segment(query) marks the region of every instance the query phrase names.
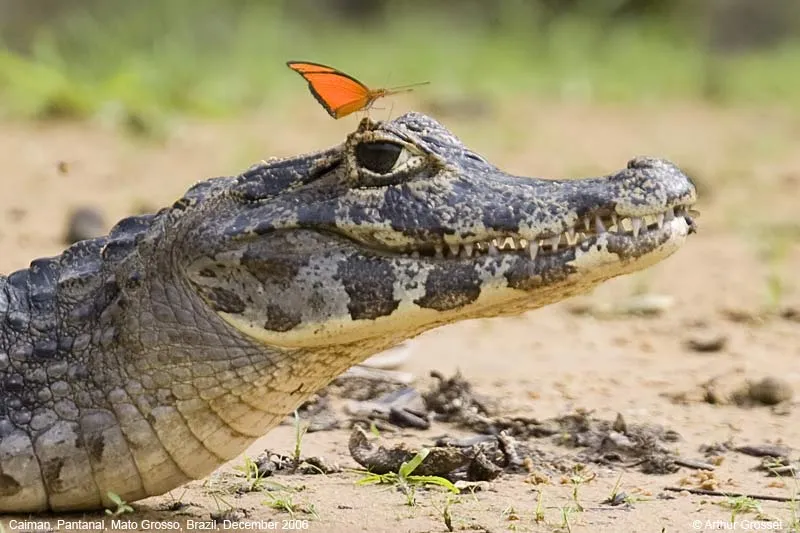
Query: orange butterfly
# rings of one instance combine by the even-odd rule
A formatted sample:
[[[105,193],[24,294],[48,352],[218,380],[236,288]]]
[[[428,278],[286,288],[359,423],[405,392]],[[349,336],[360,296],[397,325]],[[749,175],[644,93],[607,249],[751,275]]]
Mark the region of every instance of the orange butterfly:
[[[370,89],[358,80],[332,67],[310,62],[290,61],[286,65],[299,74],[308,82],[309,90],[317,100],[333,118],[338,119],[360,110],[369,109],[378,98],[394,94],[411,91],[413,87],[430,83],[425,82],[385,89]]]

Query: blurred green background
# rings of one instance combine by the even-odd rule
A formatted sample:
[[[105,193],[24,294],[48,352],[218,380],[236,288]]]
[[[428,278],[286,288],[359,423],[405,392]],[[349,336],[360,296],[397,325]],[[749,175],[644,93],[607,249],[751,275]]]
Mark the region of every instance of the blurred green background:
[[[222,116],[281,105],[288,98],[309,98],[303,83],[283,65],[287,59],[303,59],[331,64],[376,87],[430,80],[424,94],[434,102],[465,102],[479,105],[511,97],[622,103],[701,99],[724,105],[768,105],[800,110],[800,0],[783,0],[389,0],[0,0],[0,114],[7,117],[44,118],[80,118],[109,114],[140,122],[164,115]]]

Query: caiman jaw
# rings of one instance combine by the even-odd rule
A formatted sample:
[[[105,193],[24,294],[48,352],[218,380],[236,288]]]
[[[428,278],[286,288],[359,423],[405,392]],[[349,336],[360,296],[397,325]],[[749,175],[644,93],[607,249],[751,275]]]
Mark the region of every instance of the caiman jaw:
[[[687,206],[680,205],[655,214],[632,217],[622,217],[615,214],[603,215],[596,214],[591,216],[582,217],[579,224],[559,234],[547,235],[529,239],[518,234],[509,234],[482,240],[450,242],[446,239],[436,244],[422,244],[413,249],[407,248],[399,252],[413,258],[458,259],[468,259],[485,255],[494,256],[503,253],[515,253],[528,256],[531,260],[535,260],[539,254],[547,254],[578,247],[585,250],[594,245],[598,236],[609,233],[618,238],[624,237],[633,242],[640,236],[649,232],[662,231],[671,232],[670,227],[664,228],[676,219],[683,219],[692,232],[695,224]]]

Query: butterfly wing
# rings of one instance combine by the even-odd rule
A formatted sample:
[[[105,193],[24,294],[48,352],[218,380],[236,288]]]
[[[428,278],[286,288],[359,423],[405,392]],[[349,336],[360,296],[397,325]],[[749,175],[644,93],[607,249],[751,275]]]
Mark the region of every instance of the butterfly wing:
[[[313,72],[317,73],[324,72],[339,72],[338,70],[332,67],[312,62],[298,61],[288,61],[287,66],[302,75],[308,72]]]
[[[364,85],[348,76],[337,73],[309,73],[304,76],[308,82],[310,91],[321,105],[335,118],[340,118],[366,107],[369,102],[370,91]]]
[[[306,62],[287,62],[288,67],[300,74],[308,83],[309,88],[312,94],[331,116],[337,119],[367,107],[374,98],[373,92],[363,84],[354,78],[329,66]]]

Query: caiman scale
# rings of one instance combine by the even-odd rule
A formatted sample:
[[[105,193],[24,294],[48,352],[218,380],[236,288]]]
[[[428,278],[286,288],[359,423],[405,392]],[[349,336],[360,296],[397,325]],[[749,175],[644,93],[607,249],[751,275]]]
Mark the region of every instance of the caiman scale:
[[[687,176],[664,159],[636,158],[620,171],[604,177],[564,180],[524,178],[506,174],[463,145],[449,130],[425,115],[410,113],[388,123],[365,120],[340,146],[308,155],[264,162],[238,176],[202,180],[171,206],[155,214],[122,219],[106,237],[76,243],[58,257],[34,260],[28,268],[0,278],[0,512],[88,510],[108,505],[107,490],[131,501],[163,493],[207,474],[242,451],[345,369],[380,351],[431,328],[466,319],[515,315],[584,292],[606,279],[650,266],[677,251],[694,228],[688,209],[695,201],[695,188]]]

